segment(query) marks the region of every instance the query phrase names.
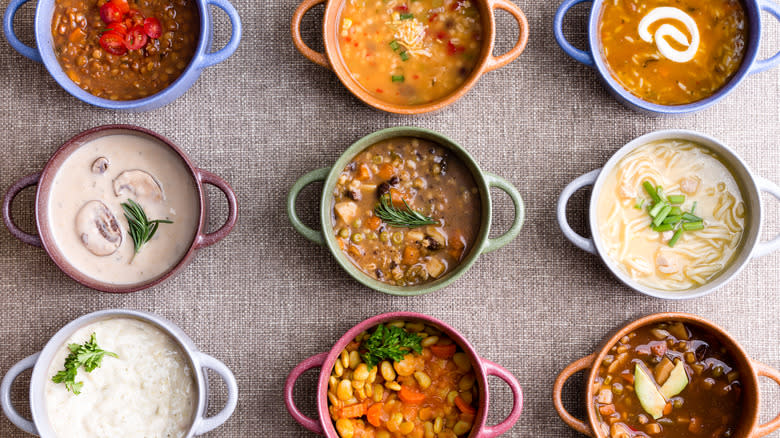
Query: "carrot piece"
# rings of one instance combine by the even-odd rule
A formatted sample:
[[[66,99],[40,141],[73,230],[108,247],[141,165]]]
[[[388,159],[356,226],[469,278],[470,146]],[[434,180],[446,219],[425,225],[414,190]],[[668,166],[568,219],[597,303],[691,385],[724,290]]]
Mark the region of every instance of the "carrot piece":
[[[634,383],[634,376],[632,373],[628,372],[623,372],[622,374],[621,372],[621,377],[629,383],[632,384]]]
[[[403,208],[404,206],[404,201],[406,198],[403,193],[396,189],[391,188],[390,190],[391,200],[394,206],[395,206],[399,208]],[[406,200],[407,204],[410,201]]]
[[[76,28],[69,36],[69,41],[72,42],[78,42],[83,40],[86,38],[86,34],[82,29],[78,28]]]
[[[475,414],[476,410],[469,404],[464,401],[460,396],[456,396],[455,399],[455,403],[456,405],[462,412],[471,414]]]
[[[613,414],[616,412],[614,404],[609,404],[607,405],[603,405],[598,408],[600,413],[604,416],[608,416]]]
[[[385,180],[389,180],[393,175],[395,171],[394,167],[390,164],[389,163],[385,163],[379,168],[379,172],[378,174],[381,178]]]
[[[666,416],[670,414],[671,414],[673,407],[671,402],[667,402],[667,403],[664,407],[663,411],[663,415]]]
[[[447,359],[451,358],[454,354],[456,350],[456,344],[443,345],[439,345],[433,344],[435,345],[430,346],[431,352],[436,356],[440,358]]]
[[[415,404],[419,404],[423,402],[426,398],[425,394],[420,393],[409,387],[405,385],[402,385],[398,395],[401,400],[406,403]]]
[[[339,410],[339,414],[340,418],[358,418],[366,413],[366,409],[365,404],[361,403],[357,403],[355,404],[343,407]]]
[[[364,164],[359,167],[357,174],[357,179],[362,180],[367,180],[371,177],[369,167],[365,164]]]
[[[376,427],[381,427],[381,417],[384,403],[380,403],[382,402],[373,404],[367,409],[366,414],[367,421],[372,425]]]
[[[368,219],[367,218],[366,224],[368,228],[375,231],[379,228],[382,222],[381,219],[375,216],[373,216]]]
[[[411,245],[407,245],[403,250],[402,263],[406,265],[413,265],[418,261],[420,257],[420,253],[419,249]]]

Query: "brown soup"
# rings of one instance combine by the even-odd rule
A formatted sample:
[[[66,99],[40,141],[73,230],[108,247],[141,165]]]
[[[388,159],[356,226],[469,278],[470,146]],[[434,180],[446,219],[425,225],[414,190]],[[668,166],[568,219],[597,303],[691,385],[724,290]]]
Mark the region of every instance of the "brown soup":
[[[422,284],[440,278],[456,267],[472,248],[480,228],[481,206],[479,191],[469,169],[450,151],[430,141],[408,137],[400,137],[380,142],[367,148],[356,156],[343,170],[334,189],[333,230],[342,249],[355,266],[374,279],[393,285],[402,286]]]

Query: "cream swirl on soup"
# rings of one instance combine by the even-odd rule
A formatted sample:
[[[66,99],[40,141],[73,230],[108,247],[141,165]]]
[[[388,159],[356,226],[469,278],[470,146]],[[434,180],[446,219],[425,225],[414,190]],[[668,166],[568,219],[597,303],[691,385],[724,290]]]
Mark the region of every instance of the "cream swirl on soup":
[[[726,268],[734,256],[742,237],[747,213],[740,188],[730,171],[711,151],[695,143],[683,140],[663,140],[641,146],[623,158],[605,179],[597,205],[598,227],[602,242],[608,255],[622,271],[641,284],[663,290],[684,290],[706,283]],[[652,225],[652,218],[648,213],[652,204],[642,186],[646,182],[663,189],[662,196],[682,197],[686,200],[678,207],[684,212],[694,214],[703,221],[703,229],[681,232],[677,240],[672,241],[675,231],[656,231]]]

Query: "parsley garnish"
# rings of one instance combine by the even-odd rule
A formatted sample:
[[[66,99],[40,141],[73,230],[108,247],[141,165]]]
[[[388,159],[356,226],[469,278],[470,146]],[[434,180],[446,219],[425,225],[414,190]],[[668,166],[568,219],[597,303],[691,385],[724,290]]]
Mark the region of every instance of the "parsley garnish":
[[[102,359],[106,355],[113,357],[118,358],[117,354],[100,349],[97,344],[96,339],[96,334],[92,333],[90,341],[84,343],[84,345],[75,344],[69,344],[68,347],[70,353],[65,360],[64,368],[51,378],[54,383],[64,383],[67,390],[79,395],[84,382],[75,382],[79,366],[83,367],[85,371],[90,372],[101,366]]]
[[[401,328],[393,326],[385,326],[381,323],[369,338],[363,341],[361,345],[361,357],[370,370],[383,360],[388,359],[395,361],[402,361],[405,355],[412,351],[418,353],[422,352],[421,341],[423,338],[414,333],[410,333]]]

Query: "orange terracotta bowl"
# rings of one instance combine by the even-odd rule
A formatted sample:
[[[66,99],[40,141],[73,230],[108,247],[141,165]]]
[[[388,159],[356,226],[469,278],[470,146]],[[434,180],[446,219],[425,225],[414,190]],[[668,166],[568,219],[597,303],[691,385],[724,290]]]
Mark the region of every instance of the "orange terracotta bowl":
[[[602,344],[602,348],[597,352],[580,359],[567,366],[557,377],[553,390],[554,406],[562,420],[573,429],[591,437],[606,438],[600,427],[594,402],[596,394],[595,385],[591,384],[598,377],[599,367],[592,365],[601,363],[610,352],[611,347],[616,344],[624,336],[642,327],[663,322],[678,321],[705,331],[714,336],[731,354],[736,364],[735,368],[739,371],[742,385],[742,412],[733,438],[756,438],[765,436],[780,429],[780,414],[766,424],[759,424],[760,400],[759,377],[770,378],[780,385],[780,372],[749,357],[736,340],[723,329],[710,321],[695,315],[683,313],[659,313],[640,318],[619,329]],[[565,409],[562,402],[562,394],[564,385],[575,373],[587,370],[585,402],[588,422],[576,418]]]
[[[339,15],[347,0],[304,0],[297,8],[292,18],[291,31],[294,45],[310,61],[334,71],[345,87],[358,98],[370,106],[388,112],[400,114],[417,114],[435,111],[452,104],[472,88],[484,73],[504,66],[516,59],[524,50],[528,40],[528,22],[522,10],[509,0],[470,0],[479,7],[483,39],[479,59],[470,74],[462,84],[448,95],[430,102],[414,105],[403,105],[386,102],[368,93],[358,81],[353,78],[339,51],[338,32]],[[301,23],[304,16],[311,8],[322,3],[326,3],[323,22],[323,37],[325,53],[317,52],[304,43],[301,34]],[[496,31],[495,14],[497,8],[509,13],[517,21],[519,30],[516,43],[512,49],[500,56],[493,56],[494,44]]]

